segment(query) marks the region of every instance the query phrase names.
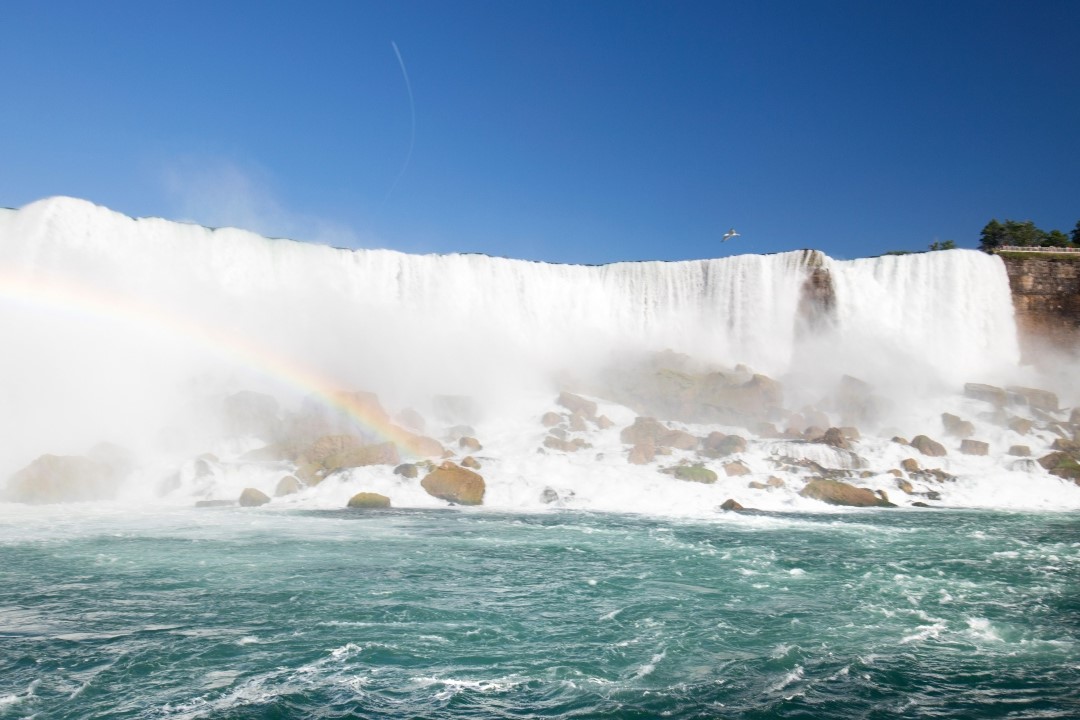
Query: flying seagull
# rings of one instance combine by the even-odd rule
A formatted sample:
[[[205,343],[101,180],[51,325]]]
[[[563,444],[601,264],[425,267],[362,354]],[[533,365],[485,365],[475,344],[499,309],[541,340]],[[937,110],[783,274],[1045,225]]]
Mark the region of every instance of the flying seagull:
[[[723,235],[722,242],[732,238],[740,236],[740,234],[736,232],[734,228],[732,228]]]

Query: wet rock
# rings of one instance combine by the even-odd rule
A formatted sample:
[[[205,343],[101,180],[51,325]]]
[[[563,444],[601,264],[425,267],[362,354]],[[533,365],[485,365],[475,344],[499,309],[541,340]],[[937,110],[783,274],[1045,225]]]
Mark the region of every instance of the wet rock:
[[[915,501],[910,504],[911,507],[928,508],[933,507],[922,501]]]
[[[1080,480],[1080,463],[1074,458],[1067,453],[1062,451],[1058,451],[1049,454],[1039,459],[1037,462],[1051,474],[1061,478],[1076,481]]]
[[[1025,418],[1015,417],[1008,421],[1007,428],[1021,435],[1027,435],[1032,430],[1034,423],[1030,420]]]
[[[961,443],[960,452],[967,455],[986,456],[989,451],[989,444],[985,442],[971,439],[964,439]]]
[[[541,418],[541,424],[545,427],[552,428],[558,426],[562,421],[562,417],[557,413],[549,411],[544,413]]]
[[[475,469],[480,469],[482,464],[472,456],[467,456],[461,460],[461,466],[466,468]]]
[[[914,493],[914,488],[912,484],[907,480],[898,478],[895,482],[897,487],[903,492],[910,495]]]
[[[947,454],[944,446],[924,435],[918,435],[911,441],[911,445],[925,455],[935,457],[945,456]]]
[[[402,464],[395,467],[393,471],[394,474],[405,478],[412,479],[418,477],[418,468],[416,464],[408,463]]]
[[[347,508],[358,509],[385,509],[391,507],[391,501],[389,497],[378,493],[370,492],[360,492],[351,497],[347,504]]]
[[[909,441],[905,438],[898,436],[894,436],[891,441],[898,444],[906,446],[910,445]]]
[[[801,496],[834,505],[857,507],[896,507],[891,503],[870,490],[865,488],[859,488],[843,482],[822,478],[816,478],[809,481],[800,492]]]
[[[946,433],[952,436],[960,438],[965,438],[969,437],[975,433],[974,425],[970,422],[950,413],[942,413],[941,418]]]
[[[479,452],[482,448],[482,446],[478,440],[474,437],[468,436],[464,436],[459,439],[459,447],[466,452]]]
[[[752,471],[747,465],[741,461],[734,461],[723,464],[723,469],[728,477],[750,475]]]
[[[1006,388],[1009,395],[1009,400],[1015,404],[1026,405],[1034,409],[1051,412],[1056,412],[1059,408],[1057,395],[1045,390],[1016,386],[1010,386]]]
[[[748,488],[751,489],[767,490],[769,488],[766,484],[759,481],[750,481],[748,484]]]
[[[592,446],[581,438],[575,438],[568,440],[549,436],[544,439],[544,447],[551,449],[569,453],[574,452],[591,447]]]
[[[269,503],[272,499],[261,491],[255,488],[248,487],[243,490],[238,499],[238,504],[242,507],[257,507]]]
[[[830,427],[825,432],[822,437],[817,441],[834,447],[844,449],[850,449],[850,444],[840,428],[834,427]]]
[[[1026,445],[1014,445],[1009,448],[1008,454],[1012,456],[1023,457],[1029,457],[1031,453],[1030,447]]]
[[[647,464],[654,461],[656,453],[654,445],[650,443],[641,443],[633,446],[629,452],[628,459],[629,463],[639,465]]]
[[[449,461],[445,461],[437,468],[428,474],[421,482],[421,486],[432,496],[462,505],[478,505],[482,504],[486,486],[482,476],[470,470],[461,467]]]
[[[556,490],[550,487],[545,487],[541,494],[540,499],[543,504],[550,504],[558,502],[560,498]]]
[[[1007,403],[1008,399],[1008,394],[1004,389],[990,385],[977,383],[966,383],[964,387],[964,394],[966,397],[987,402],[998,408],[1004,407]]]
[[[745,452],[748,446],[746,438],[736,435],[728,435],[724,436],[719,433],[712,433],[706,438],[706,442],[702,454],[708,457],[715,458],[719,458],[738,453]],[[720,435],[719,439],[714,436]]]
[[[770,476],[766,481],[766,485],[771,488],[782,488],[786,486],[785,482],[781,478],[774,476]]]
[[[275,497],[282,497],[297,493],[302,489],[302,484],[294,475],[288,475],[281,478],[276,485],[274,493]]]
[[[595,423],[599,429],[604,430],[614,427],[615,423],[605,415],[601,415],[596,419]]]
[[[720,510],[727,512],[735,511],[733,512],[741,511],[745,509],[740,503],[733,499],[729,498],[720,505]]]
[[[85,455],[73,456],[42,455],[9,478],[5,495],[6,500],[19,503],[40,504],[110,500],[115,498],[120,486],[134,467],[127,452],[117,446],[102,444]]]
[[[1075,458],[1080,458],[1080,442],[1071,439],[1061,438],[1060,437],[1055,440],[1051,446],[1052,451],[1053,450],[1065,452]]]
[[[661,472],[671,475],[680,480],[709,484],[715,483],[718,478],[716,473],[700,464],[692,465],[679,465],[661,470]]]
[[[577,395],[564,391],[558,396],[556,403],[575,413],[590,419],[596,418],[597,408],[597,403]]]
[[[574,432],[584,432],[588,430],[588,428],[585,417],[579,413],[572,413],[569,419],[569,429]]]

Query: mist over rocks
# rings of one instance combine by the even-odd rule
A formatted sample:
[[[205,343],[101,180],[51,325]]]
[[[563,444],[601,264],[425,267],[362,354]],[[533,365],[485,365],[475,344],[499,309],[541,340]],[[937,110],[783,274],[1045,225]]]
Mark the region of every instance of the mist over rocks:
[[[469,504],[479,493],[464,464],[482,464],[482,506],[689,513],[717,507],[726,498],[768,510],[821,509],[826,502],[801,491],[816,479],[842,483],[899,501],[1002,507],[1080,507],[1075,479],[1078,393],[1071,383],[1021,365],[1007,280],[999,259],[965,251],[841,262],[811,251],[675,263],[621,263],[599,267],[556,266],[477,256],[410,256],[387,251],[343,251],[159,221],[134,220],[78,201],[60,199],[0,213],[0,260],[20,280],[0,288],[0,323],[24,340],[5,357],[12,370],[0,383],[8,403],[0,461],[5,501],[235,502],[246,487],[264,494],[270,507],[342,507],[360,491],[380,494],[402,508]],[[106,436],[132,449],[123,473],[82,451]],[[75,310],[96,317],[93,343]],[[36,329],[26,318],[27,303],[41,314]]]

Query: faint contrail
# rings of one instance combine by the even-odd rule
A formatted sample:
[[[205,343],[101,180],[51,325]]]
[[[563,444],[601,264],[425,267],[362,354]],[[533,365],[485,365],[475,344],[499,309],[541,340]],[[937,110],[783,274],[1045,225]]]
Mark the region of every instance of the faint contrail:
[[[408,166],[414,149],[416,128],[416,119],[414,99],[409,78],[402,56],[398,47],[394,41],[391,41],[391,45],[397,58],[400,67],[407,91],[410,105],[411,123],[411,131],[409,147],[403,164],[400,171],[393,182],[382,202],[383,206],[391,195],[406,171]]]

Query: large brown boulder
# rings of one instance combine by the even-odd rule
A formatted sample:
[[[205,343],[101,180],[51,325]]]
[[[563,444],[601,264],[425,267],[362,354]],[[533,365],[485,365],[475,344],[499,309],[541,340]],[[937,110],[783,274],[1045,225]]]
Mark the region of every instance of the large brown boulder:
[[[328,474],[339,470],[356,467],[363,467],[373,465],[396,465],[400,463],[400,457],[395,444],[391,442],[387,442],[371,445],[363,445],[346,449],[325,458],[321,463]]]
[[[303,451],[298,458],[296,475],[309,485],[316,485],[331,473],[345,469],[379,464],[396,465],[401,462],[397,447],[392,441],[375,444],[366,444],[363,438],[353,435],[328,435],[318,439]]]
[[[857,507],[896,507],[869,489],[856,487],[839,481],[821,478],[816,478],[809,481],[800,493],[801,496],[821,501],[833,505]]]
[[[297,493],[302,489],[302,484],[295,476],[289,475],[281,478],[277,484],[274,493],[275,497],[281,497]]]
[[[482,505],[486,487],[483,477],[477,473],[461,467],[450,461],[446,461],[427,475],[421,482],[421,486],[432,496],[462,505]]]
[[[746,439],[738,435],[728,435],[724,436],[718,433],[712,433],[706,440],[702,454],[712,458],[718,458],[737,453],[745,452],[747,448],[748,444]]]
[[[638,417],[633,424],[623,429],[620,434],[620,438],[623,443],[632,445],[649,444],[659,448],[672,448],[686,450],[691,450],[697,447],[698,439],[691,434],[680,430],[670,428],[653,418]]]
[[[826,430],[822,436],[814,441],[842,449],[850,449],[850,445],[847,438],[842,430],[836,427],[831,427]]]
[[[910,444],[923,454],[928,456],[937,457],[945,456],[947,454],[944,446],[924,435],[919,435],[912,439]]]
[[[1080,463],[1066,452],[1058,451],[1045,456],[1039,459],[1037,462],[1051,474],[1080,484]]]
[[[648,443],[642,443],[633,446],[629,452],[628,457],[628,462],[632,464],[643,465],[652,462],[655,458],[656,453],[654,444]]]
[[[12,475],[8,481],[5,497],[8,501],[32,504],[43,504],[108,500],[114,499],[122,482],[132,470],[132,463],[126,451],[114,445],[100,444],[86,455],[72,456],[42,455],[25,467]]]
[[[740,461],[734,461],[723,464],[723,467],[726,475],[730,477],[735,476],[742,476],[751,474],[752,470],[744,463]]]

